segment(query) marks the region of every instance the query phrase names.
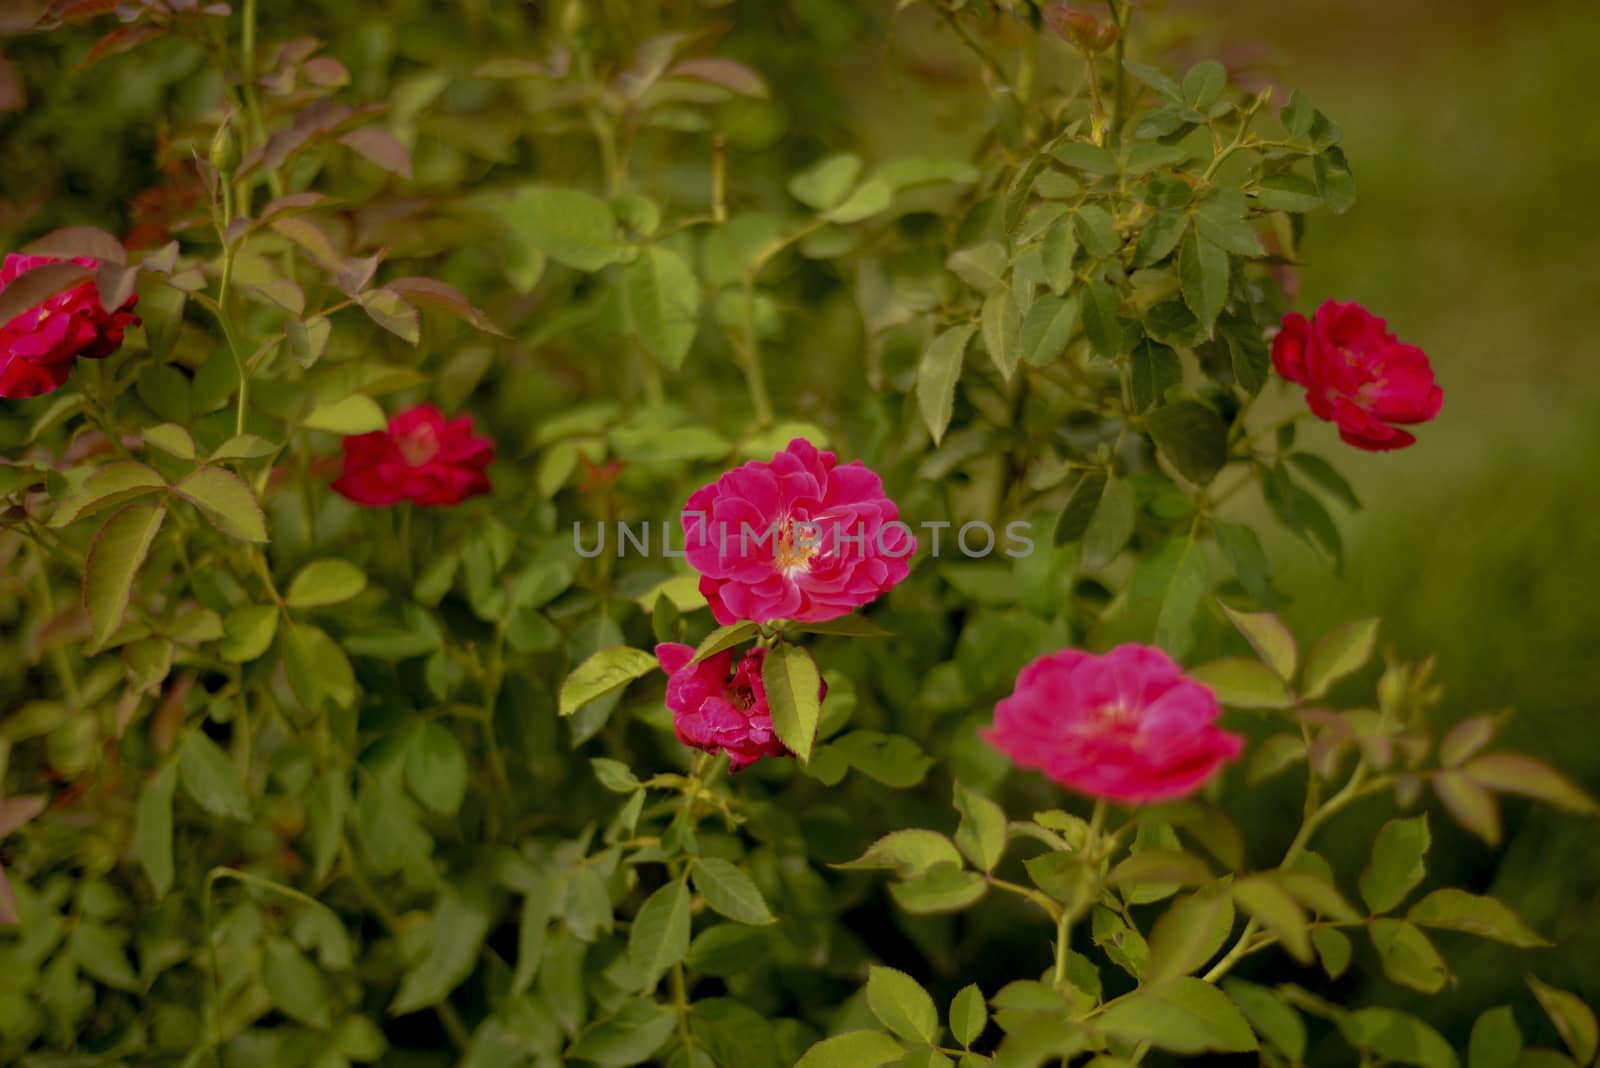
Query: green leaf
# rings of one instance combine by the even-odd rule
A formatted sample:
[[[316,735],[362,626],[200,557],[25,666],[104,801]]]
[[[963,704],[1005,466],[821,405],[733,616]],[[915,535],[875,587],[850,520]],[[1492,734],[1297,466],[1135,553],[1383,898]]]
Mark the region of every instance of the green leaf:
[[[803,648],[781,643],[770,651],[762,666],[762,679],[771,710],[774,729],[781,741],[803,764],[809,760],[820,716],[820,677],[810,656]]]
[[[1251,395],[1258,394],[1271,376],[1270,350],[1260,329],[1253,321],[1225,317],[1220,321],[1218,329],[1229,350],[1231,366],[1237,385]]]
[[[1073,219],[1067,216],[1055,220],[1046,233],[1039,250],[1040,261],[1044,274],[1044,279],[1053,293],[1060,296],[1073,286],[1074,278],[1073,265],[1079,246]]]
[[[420,342],[420,315],[416,308],[396,292],[386,289],[376,289],[360,294],[357,301],[369,317],[381,327],[413,346]]]
[[[1144,560],[1135,575],[1129,598],[1132,603],[1147,611],[1154,607],[1156,619],[1154,638],[1157,645],[1180,659],[1186,654],[1194,638],[1192,620],[1207,590],[1209,574],[1204,554],[1193,537],[1169,540]]]
[[[1318,926],[1312,930],[1311,936],[1314,947],[1326,973],[1330,979],[1337,979],[1345,972],[1351,960],[1353,951],[1349,938],[1336,928]]]
[[[819,212],[827,211],[842,204],[862,172],[862,159],[848,153],[827,158],[791,178],[787,189],[796,199]]]
[[[1468,1050],[1468,1068],[1515,1068],[1523,1047],[1523,1038],[1511,1006],[1507,1005],[1486,1011],[1477,1018],[1472,1030]]]
[[[1132,60],[1124,59],[1123,68],[1140,81],[1149,86],[1173,102],[1180,102],[1184,97],[1183,91],[1178,82],[1158,69]]]
[[[1378,619],[1368,619],[1339,627],[1325,635],[1307,656],[1303,685],[1303,697],[1312,700],[1324,696],[1335,683],[1361,669],[1369,660],[1376,646],[1379,624]]]
[[[1293,679],[1297,667],[1298,653],[1293,635],[1277,616],[1267,613],[1241,613],[1223,604],[1222,611],[1250,643],[1264,664],[1271,668],[1281,680],[1287,682]]]
[[[281,635],[284,666],[292,689],[309,711],[319,711],[328,700],[341,708],[348,708],[354,703],[356,694],[355,677],[349,661],[342,648],[323,629],[307,624],[289,623]]]
[[[1111,1005],[1097,1020],[1098,1031],[1134,1042],[1145,1042],[1173,1052],[1192,1055],[1208,1052],[1245,1052],[1257,1049],[1257,1043],[1248,1023],[1237,1007],[1218,989],[1200,980],[1184,977],[1159,986],[1145,988]]]
[[[967,789],[958,783],[955,789],[954,805],[961,818],[954,840],[961,852],[979,869],[985,872],[993,872],[1004,855],[1007,839],[1007,822],[1005,812],[998,804]]]
[[[141,434],[146,445],[156,448],[181,459],[193,460],[197,454],[192,436],[182,427],[172,423],[165,423],[144,430]]]
[[[1313,481],[1332,494],[1343,504],[1352,511],[1361,509],[1360,501],[1349,484],[1328,461],[1314,454],[1297,452],[1288,457],[1290,463],[1297,467]]]
[[[1307,1031],[1302,1017],[1287,1001],[1271,989],[1231,977],[1224,982],[1224,990],[1243,1011],[1256,1033],[1269,1042],[1288,1057],[1291,1063],[1298,1064],[1303,1061],[1307,1046]]]
[[[251,819],[251,805],[242,780],[236,767],[217,745],[199,729],[189,733],[178,751],[178,766],[182,785],[191,798],[205,810],[220,817],[242,821]]]
[[[1242,909],[1269,930],[1276,934],[1284,948],[1297,960],[1303,963],[1311,963],[1312,951],[1305,914],[1295,899],[1273,880],[1262,876],[1247,876],[1236,881],[1231,888],[1234,898]]]
[[[389,1009],[390,1015],[401,1016],[439,1003],[472,972],[489,929],[492,913],[491,887],[486,879],[475,876],[447,882],[442,890],[429,930],[426,955],[407,972]]]
[[[1072,543],[1084,537],[1099,506],[1108,482],[1108,475],[1102,470],[1092,470],[1081,474],[1074,486],[1072,492],[1057,519],[1053,534],[1053,543],[1058,547]]]
[[[511,241],[536,248],[561,264],[583,271],[596,271],[623,258],[627,249],[617,240],[617,225],[611,206],[604,200],[581,190],[527,186],[516,191],[497,214]]]
[[[677,253],[665,247],[654,246],[646,249],[626,269],[623,285],[634,330],[646,350],[664,366],[675,371],[681,367],[690,349],[697,330],[701,301],[700,284],[687,261]]]
[[[1590,1064],[1595,1058],[1600,1039],[1600,1028],[1592,1011],[1577,996],[1545,983],[1532,975],[1525,977],[1528,985],[1578,1063],[1582,1065]]]
[[[841,203],[823,214],[825,219],[840,224],[848,224],[861,221],[887,210],[893,202],[894,188],[880,179],[874,178],[863,183]]]
[[[684,880],[676,879],[660,887],[647,898],[636,916],[629,933],[629,959],[642,990],[652,990],[670,967],[684,959],[690,943],[690,893]]]
[[[809,1048],[796,1064],[794,1068],[877,1068],[902,1059],[906,1051],[901,1044],[882,1032],[861,1030],[847,1033],[822,1040]]]
[[[1231,707],[1247,709],[1283,709],[1291,707],[1294,700],[1280,676],[1259,661],[1240,659],[1224,659],[1193,669],[1191,677],[1212,689],[1223,704]]]
[[[367,586],[367,575],[359,568],[343,560],[325,559],[307,564],[295,575],[288,588],[285,603],[294,608],[314,608],[343,603],[359,595]]]
[[[1083,536],[1083,568],[1092,571],[1109,564],[1119,555],[1133,533],[1136,521],[1137,503],[1133,492],[1126,481],[1113,477],[1107,483],[1093,518]]]
[[[832,866],[840,870],[896,870],[903,878],[922,874],[941,864],[962,867],[962,855],[949,838],[934,831],[916,828],[892,832],[877,841],[860,857],[853,861]]]
[[[94,536],[85,559],[83,599],[93,624],[93,639],[96,647],[103,646],[120,625],[126,612],[136,576],[163,524],[166,509],[160,506],[128,505],[111,516]]]
[[[888,967],[871,966],[866,991],[868,1004],[874,1016],[893,1033],[908,1041],[935,1044],[941,1031],[937,1009],[931,997],[913,978],[903,972]]]
[[[320,882],[331,870],[345,836],[345,823],[350,801],[347,777],[343,772],[325,773],[313,787],[307,810],[308,832],[313,877]]]
[[[263,655],[271,645],[278,628],[280,610],[274,605],[247,605],[234,610],[229,616],[224,626],[225,635],[219,646],[219,653],[224,659],[237,663],[249,662]]]
[[[890,885],[891,896],[900,908],[917,915],[928,915],[959,911],[968,907],[983,897],[989,886],[984,877],[975,872],[959,870],[947,865],[941,865],[905,882]]]
[[[1263,606],[1270,607],[1277,603],[1278,597],[1271,583],[1271,568],[1258,534],[1246,525],[1212,519],[1212,527],[1218,546],[1232,567],[1241,584],[1254,600]]]
[[[1492,753],[1474,758],[1461,768],[1462,773],[1474,783],[1493,791],[1518,795],[1547,803],[1580,814],[1594,814],[1600,811],[1600,804],[1559,772],[1540,761],[1519,754],[1505,753]]]
[[[617,1068],[653,1062],[652,1055],[670,1038],[678,1019],[677,1012],[648,998],[631,998],[624,1002],[619,1010],[582,1033],[567,1053],[566,1058],[591,1062],[604,1068]]]
[[[1087,299],[1084,304],[1082,314],[1084,332],[1094,351],[1103,358],[1115,360],[1127,349],[1127,337],[1120,315],[1120,299],[1116,290],[1104,281],[1097,280],[1089,283],[1085,291]]]
[[[981,328],[983,341],[993,363],[1007,382],[1011,380],[1023,355],[1023,321],[1013,296],[1009,291],[993,293],[984,303],[981,314]]]
[[[353,394],[334,402],[319,404],[308,414],[302,424],[302,428],[340,435],[356,435],[383,430],[387,424],[387,419],[378,403],[366,394]]]
[[[453,815],[459,808],[467,790],[469,769],[466,756],[454,732],[442,721],[435,719],[421,722],[413,728],[406,744],[404,775],[408,788],[429,810],[442,815]]]
[[[100,983],[124,991],[138,991],[140,984],[128,961],[124,946],[124,937],[96,922],[84,921],[74,926],[66,944],[72,960],[88,975]]]
[[[917,371],[916,391],[919,409],[925,424],[936,445],[940,443],[953,415],[956,386],[961,374],[964,352],[977,327],[969,323],[945,330],[934,339],[923,356]]]
[[[713,857],[704,857],[697,860],[691,870],[694,885],[710,908],[728,918],[748,925],[766,925],[776,921],[759,889],[750,877],[729,861]]]
[[[1443,988],[1449,977],[1448,969],[1435,947],[1417,927],[1405,921],[1390,919],[1373,919],[1369,926],[1369,933],[1386,975],[1392,982],[1426,993],[1434,993]]]
[[[324,355],[331,336],[332,328],[331,321],[321,316],[314,316],[303,321],[290,319],[285,326],[285,335],[288,342],[291,355],[302,368],[310,368]]]
[[[175,876],[173,856],[173,825],[172,806],[178,771],[175,763],[167,762],[144,785],[139,794],[134,829],[135,852],[150,882],[156,898],[164,898],[171,887]]]
[[[1346,1040],[1358,1049],[1369,1050],[1384,1059],[1425,1068],[1460,1068],[1452,1047],[1436,1030],[1411,1016],[1394,1010],[1379,1008],[1366,1008],[1338,1017],[1337,1022]]]
[[[1076,329],[1079,315],[1079,305],[1075,298],[1044,295],[1034,301],[1023,322],[1021,336],[1021,350],[1024,359],[1032,366],[1045,366],[1059,359]]]
[[[331,1024],[330,1002],[331,994],[322,972],[291,942],[282,938],[271,938],[265,944],[262,959],[262,980],[273,1005],[290,1018],[315,1028],[326,1030]]]
[[[706,636],[696,649],[690,663],[697,664],[728,649],[735,647],[755,636],[761,628],[756,624],[747,621],[719,627]]]
[[[197,506],[215,528],[229,537],[252,543],[267,543],[268,537],[261,508],[249,486],[232,472],[220,467],[202,467],[180,481],[174,488],[177,493]]]
[[[1007,290],[1006,276],[1009,270],[1009,263],[1005,246],[997,241],[989,241],[978,245],[957,250],[948,257],[945,263],[946,268],[959,277],[971,287],[986,295],[992,295]]]
[[[1156,408],[1146,415],[1146,425],[1162,452],[1183,477],[1200,486],[1208,485],[1227,462],[1227,431],[1221,419],[1213,409],[1198,401],[1181,399],[1170,404]]]
[[[1119,166],[1116,157],[1105,147],[1086,141],[1068,141],[1050,148],[1051,155],[1068,167],[1093,175],[1108,176],[1118,173]]]
[[[703,930],[693,939],[685,962],[695,973],[725,978],[747,971],[766,959],[770,946],[768,938],[756,928],[730,924],[721,924]]]
[[[1407,919],[1418,925],[1464,932],[1523,948],[1543,947],[1550,944],[1529,926],[1509,907],[1492,897],[1480,897],[1455,888],[1444,888],[1430,893],[1408,910]]]
[[[1344,151],[1336,147],[1330,147],[1314,160],[1318,191],[1335,214],[1344,214],[1356,203],[1356,186],[1354,177]]]
[[[1228,298],[1231,265],[1229,253],[1192,229],[1183,242],[1180,250],[1179,265],[1183,296],[1185,301],[1209,336]]]
[[[656,668],[657,662],[654,656],[641,650],[620,646],[599,650],[581,664],[565,679],[560,691],[559,712],[561,716],[569,716],[591,701],[622,688]]]
[[[961,1045],[969,1048],[982,1035],[988,1024],[988,1011],[982,992],[976,984],[970,984],[962,989],[952,1001],[949,1012],[950,1031]]]
[[[1323,198],[1312,181],[1295,174],[1281,174],[1268,177],[1262,181],[1257,201],[1260,206],[1269,210],[1300,214],[1314,211],[1322,206]]]
[[[1224,893],[1203,891],[1176,900],[1155,923],[1149,939],[1149,962],[1144,975],[1145,981],[1151,985],[1197,972],[1219,952],[1231,932],[1235,916],[1232,899]]]
[[[1384,824],[1376,837],[1368,863],[1359,880],[1359,887],[1362,897],[1375,914],[1385,913],[1397,907],[1425,876],[1425,857],[1430,844],[1430,836],[1426,814],[1410,818],[1391,820]]]
[[[1183,377],[1182,365],[1178,354],[1168,346],[1146,339],[1136,346],[1130,358],[1130,376],[1135,409],[1143,413],[1163,398],[1171,387],[1181,384]]]
[[[1183,79],[1181,91],[1184,102],[1197,111],[1204,111],[1217,101],[1226,87],[1227,79],[1226,69],[1219,63],[1213,60],[1204,60],[1191,67]]]

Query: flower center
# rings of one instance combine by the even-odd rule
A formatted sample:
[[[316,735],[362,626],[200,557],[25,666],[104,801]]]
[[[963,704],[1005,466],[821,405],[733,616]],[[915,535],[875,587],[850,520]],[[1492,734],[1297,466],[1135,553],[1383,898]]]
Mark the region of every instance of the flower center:
[[[819,539],[817,530],[808,524],[791,522],[785,524],[778,536],[774,557],[777,567],[786,573],[808,569],[810,558],[817,552]]]
[[[396,447],[409,466],[420,466],[434,459],[440,451],[440,443],[438,435],[432,426],[422,423],[408,434],[397,438]]]

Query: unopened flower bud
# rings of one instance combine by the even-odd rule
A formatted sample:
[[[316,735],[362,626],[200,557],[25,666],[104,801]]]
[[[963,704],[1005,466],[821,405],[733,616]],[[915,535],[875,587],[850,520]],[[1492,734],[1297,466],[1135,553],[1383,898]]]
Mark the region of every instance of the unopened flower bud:
[[[1044,19],[1057,34],[1087,55],[1097,55],[1111,48],[1120,36],[1120,29],[1115,23],[1107,21],[1090,12],[1072,9],[1063,3],[1054,3],[1045,8],[1043,12]]]
[[[225,122],[217,131],[210,148],[210,162],[220,174],[231,175],[238,166],[240,158],[239,144],[230,124]]]

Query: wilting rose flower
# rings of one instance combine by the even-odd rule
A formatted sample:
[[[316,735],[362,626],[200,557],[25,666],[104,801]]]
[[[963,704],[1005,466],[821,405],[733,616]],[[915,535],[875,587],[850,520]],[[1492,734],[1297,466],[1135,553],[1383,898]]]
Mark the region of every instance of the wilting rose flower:
[[[1243,740],[1214,726],[1220,710],[1212,690],[1188,678],[1165,653],[1152,647],[1129,643],[1100,656],[1069,649],[1037,659],[1020,672],[1014,693],[997,706],[994,727],[979,732],[988,742],[1022,766],[1037,769],[1065,787],[1090,796],[1128,803],[1145,803],[1186,796],[1204,785],[1224,762],[1239,755]]]
[[[1384,322],[1358,304],[1329,301],[1319,308],[1312,319],[1293,313],[1285,317],[1272,349],[1273,364],[1283,377],[1306,387],[1309,406],[1318,418],[1337,424],[1343,441],[1369,451],[1387,451],[1413,445],[1415,436],[1393,424],[1418,424],[1433,419],[1442,407],[1442,394],[1423,349],[1399,342]]]
[[[380,507],[411,501],[423,506],[453,505],[491,490],[486,471],[493,458],[494,444],[489,438],[475,436],[470,415],[448,420],[434,407],[425,404],[395,415],[385,430],[344,437],[343,473],[332,485],[338,493],[359,504]]]
[[[820,452],[805,439],[795,439],[768,463],[748,462],[691,495],[682,518],[688,560],[702,575],[699,586],[718,622],[791,620],[817,622],[838,618],[874,600],[906,577],[917,540],[900,520],[896,504],[885,496],[881,478],[858,461],[839,467],[833,452]]]
[[[24,399],[53,391],[65,383],[76,357],[100,359],[112,354],[123,342],[126,329],[141,322],[131,311],[138,299],[133,294],[115,311],[107,313],[102,306],[92,277],[47,299],[0,326],[0,396]],[[54,257],[8,254],[0,268],[0,292],[11,285],[19,276],[39,266],[61,261]],[[74,258],[72,262],[93,272],[100,264],[92,258]]]
[[[766,756],[779,757],[791,754],[776,735],[760,672],[768,651],[765,647],[752,649],[740,659],[730,678],[734,654],[730,649],[691,666],[694,649],[684,644],[662,643],[655,650],[660,665],[669,676],[665,703],[673,714],[675,730],[681,743],[711,753],[727,752],[731,769],[736,771]],[[826,682],[820,685],[819,698],[826,698]]]

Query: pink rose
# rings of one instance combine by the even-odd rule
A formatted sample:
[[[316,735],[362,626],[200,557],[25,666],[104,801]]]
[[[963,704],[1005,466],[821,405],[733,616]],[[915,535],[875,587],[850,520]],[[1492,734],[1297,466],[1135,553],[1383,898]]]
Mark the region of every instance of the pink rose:
[[[122,345],[126,329],[141,322],[131,311],[138,299],[133,294],[115,311],[107,313],[101,304],[94,280],[88,279],[47,299],[0,326],[0,397],[25,398],[51,392],[64,384],[77,357],[100,359],[112,354]],[[0,268],[0,291],[6,288],[24,273],[42,265],[59,262],[55,257],[8,254]],[[100,265],[94,258],[74,258],[72,262],[93,272]]]
[[[881,478],[858,461],[839,467],[833,452],[820,452],[805,439],[795,439],[769,463],[749,462],[692,494],[682,517],[688,560],[702,575],[699,586],[718,622],[792,620],[816,623],[841,617],[877,598],[905,578],[917,543],[908,526],[900,522],[897,506],[885,496]]]
[[[1419,347],[1403,344],[1387,331],[1386,322],[1357,304],[1329,301],[1320,307],[1311,321],[1294,312],[1285,317],[1272,349],[1273,364],[1283,377],[1306,387],[1309,407],[1321,419],[1337,424],[1343,441],[1369,451],[1387,451],[1412,445],[1416,437],[1392,424],[1416,424],[1432,420],[1442,408],[1442,392],[1435,382],[1427,356]]]
[[[791,753],[776,736],[760,672],[769,650],[755,647],[741,658],[730,679],[734,653],[730,649],[691,666],[694,649],[684,644],[662,643],[655,650],[660,665],[669,676],[665,703],[673,714],[675,730],[682,744],[711,753],[728,752],[731,770],[736,771],[764,757],[785,757]],[[826,698],[826,682],[821,683],[820,696]]]
[[[474,435],[471,416],[462,416],[449,421],[432,405],[420,405],[393,417],[385,430],[344,437],[343,471],[331,488],[354,502],[371,507],[391,506],[409,500],[421,506],[455,505],[468,498],[491,491],[486,471],[493,459],[494,445],[490,439]]]
[[[1069,649],[1037,659],[1020,672],[1014,693],[997,706],[994,726],[979,733],[1020,766],[1035,768],[1065,787],[1090,796],[1128,803],[1145,803],[1186,796],[1203,786],[1224,763],[1240,754],[1243,740],[1214,726],[1220,710],[1212,690],[1184,676],[1178,665],[1156,648],[1129,643],[1100,656]]]

